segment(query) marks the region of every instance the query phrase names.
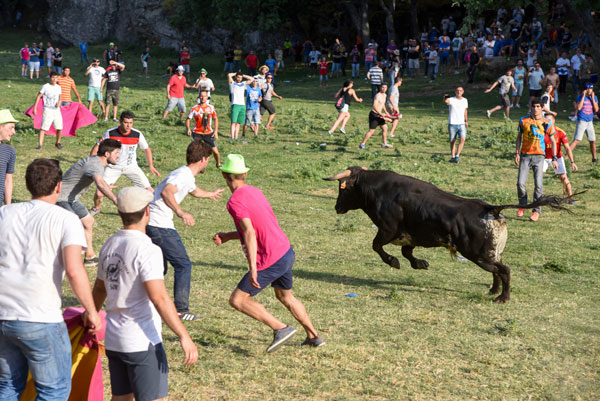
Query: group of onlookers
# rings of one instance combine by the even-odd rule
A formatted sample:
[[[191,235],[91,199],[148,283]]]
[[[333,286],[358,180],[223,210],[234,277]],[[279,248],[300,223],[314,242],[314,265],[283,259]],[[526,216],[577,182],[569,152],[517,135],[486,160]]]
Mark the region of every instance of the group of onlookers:
[[[18,51],[21,59],[21,76],[25,77],[29,74],[30,79],[33,79],[34,75],[38,80],[40,76],[40,71],[45,66],[47,69],[47,75],[48,77],[53,70],[60,74],[62,73],[62,63],[63,57],[59,47],[54,48],[50,42],[47,42],[47,46],[45,49],[43,42],[33,42],[31,46],[26,42],[23,47]]]

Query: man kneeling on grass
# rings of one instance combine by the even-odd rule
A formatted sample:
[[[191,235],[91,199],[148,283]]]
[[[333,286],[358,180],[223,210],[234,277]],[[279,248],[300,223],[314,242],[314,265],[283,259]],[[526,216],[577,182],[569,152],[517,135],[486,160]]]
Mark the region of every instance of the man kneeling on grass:
[[[148,400],[159,400],[168,396],[168,364],[161,333],[162,327],[161,318],[178,337],[185,355],[184,364],[189,367],[198,360],[197,348],[177,314],[173,301],[169,298],[164,281],[161,249],[152,242],[145,232],[150,216],[149,203],[155,198],[151,192],[139,187],[127,187],[118,192],[117,199],[117,208],[124,227],[107,240],[102,248],[93,293],[96,310],[100,309],[106,299],[107,325],[105,343],[108,358],[113,401]]]
[[[252,298],[270,284],[274,287],[276,297],[292,314],[303,327],[307,334],[307,338],[301,345],[305,345],[318,347],[325,344],[324,340],[318,335],[304,306],[292,293],[292,267],[296,256],[285,234],[280,227],[269,203],[260,190],[245,183],[248,169],[245,165],[243,157],[238,154],[229,154],[226,159],[224,166],[220,168],[232,195],[227,204],[227,209],[233,218],[237,231],[215,234],[213,238],[215,244],[220,245],[230,240],[239,239],[249,264],[249,271],[241,280],[229,299],[230,305],[239,311],[269,326],[274,332],[273,342],[267,347],[266,352],[272,352],[278,349],[296,333],[294,327],[285,325],[270,313],[264,306]]]

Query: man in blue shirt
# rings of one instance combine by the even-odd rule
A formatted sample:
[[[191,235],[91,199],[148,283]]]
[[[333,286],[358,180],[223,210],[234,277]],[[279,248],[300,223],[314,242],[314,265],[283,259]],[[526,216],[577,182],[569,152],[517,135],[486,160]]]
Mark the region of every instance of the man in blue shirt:
[[[449,37],[444,34],[441,39],[441,43],[439,45],[439,63],[440,63],[438,67],[441,71],[442,66],[446,66],[447,73],[449,73],[451,67],[449,61],[449,56],[451,44]]]
[[[578,143],[583,139],[583,133],[586,132],[590,147],[593,163],[597,162],[597,156],[595,142],[595,132],[593,124],[594,114],[599,112],[598,98],[595,95],[593,89],[594,89],[593,84],[587,82],[585,90],[575,99],[575,108],[577,112],[577,119],[574,139],[570,146],[573,152]]]
[[[250,126],[256,137],[258,134],[259,126],[261,122],[260,110],[259,110],[262,99],[262,91],[258,86],[258,82],[254,79],[246,88],[246,95],[247,99],[246,104],[246,126]]]
[[[79,44],[80,54],[81,52],[81,58],[80,63],[82,64],[85,57],[86,63],[90,64],[89,63],[89,59],[88,57],[87,50],[88,45],[87,41],[81,41]]]
[[[269,68],[269,72],[273,74],[274,76],[276,73],[276,67],[277,61],[272,57],[271,53],[269,53],[267,58],[265,61],[265,66],[266,64]]]

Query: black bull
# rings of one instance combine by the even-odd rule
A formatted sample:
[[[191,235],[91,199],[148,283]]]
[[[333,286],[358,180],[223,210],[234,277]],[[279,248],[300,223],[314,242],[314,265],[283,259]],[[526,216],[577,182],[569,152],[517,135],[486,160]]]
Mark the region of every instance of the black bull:
[[[350,167],[343,172],[323,180],[339,180],[339,193],[335,208],[339,215],[351,210],[362,209],[379,229],[371,245],[384,262],[395,268],[400,268],[399,260],[384,251],[383,246],[390,243],[402,246],[402,254],[410,263],[413,269],[427,269],[429,265],[427,261],[415,258],[412,253],[416,246],[427,247],[446,247],[454,256],[458,250],[467,259],[493,274],[493,283],[490,289],[490,294],[498,294],[502,282],[502,292],[494,301],[505,302],[510,299],[510,268],[502,263],[502,256],[507,240],[507,222],[500,213],[505,208],[524,208],[528,209],[539,206],[549,206],[556,209],[567,210],[560,205],[569,199],[552,196],[544,196],[535,202],[525,206],[513,205],[491,205],[479,199],[463,198],[443,191],[429,183],[390,171],[378,170],[369,171],[360,167]]]

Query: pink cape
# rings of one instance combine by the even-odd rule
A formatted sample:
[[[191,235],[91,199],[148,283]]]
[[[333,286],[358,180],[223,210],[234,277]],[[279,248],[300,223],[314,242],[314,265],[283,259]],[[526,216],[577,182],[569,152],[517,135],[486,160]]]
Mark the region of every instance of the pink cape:
[[[60,108],[63,120],[63,127],[62,136],[76,136],[76,132],[78,128],[90,125],[96,122],[97,118],[82,104],[77,102],[73,102],[67,106],[61,106]],[[43,108],[43,99],[38,103],[37,114],[33,116],[33,105],[23,113],[34,119],[34,129],[41,129]],[[46,133],[50,135],[56,135],[56,131],[53,124]]]

